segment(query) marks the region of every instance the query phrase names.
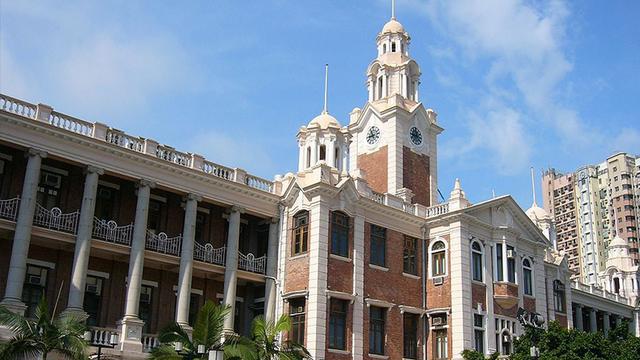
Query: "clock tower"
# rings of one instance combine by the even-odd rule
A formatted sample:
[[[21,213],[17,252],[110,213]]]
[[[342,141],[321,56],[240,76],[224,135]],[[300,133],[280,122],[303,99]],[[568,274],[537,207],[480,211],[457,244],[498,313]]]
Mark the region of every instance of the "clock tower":
[[[376,37],[377,57],[367,68],[367,80],[368,100],[363,109],[355,108],[350,115],[349,132],[352,136],[349,152],[350,156],[350,169],[361,171],[373,191],[399,196],[409,201],[427,206],[437,204],[437,137],[443,130],[436,122],[437,113],[424,107],[419,97],[420,69],[417,63],[409,55],[410,36],[396,19],[393,11],[391,18]]]

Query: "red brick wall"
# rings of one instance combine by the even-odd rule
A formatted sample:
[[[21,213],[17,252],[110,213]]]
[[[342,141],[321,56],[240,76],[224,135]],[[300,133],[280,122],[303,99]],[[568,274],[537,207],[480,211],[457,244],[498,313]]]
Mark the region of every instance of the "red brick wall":
[[[436,356],[434,354],[435,352],[435,340],[433,331],[429,331],[427,334],[427,359],[432,359]],[[450,359],[453,355],[452,352],[452,329],[450,325],[447,329],[447,335],[448,353]],[[452,317],[449,314],[447,317],[447,324],[451,324]]]
[[[451,307],[451,295],[450,268],[451,260],[450,251],[447,251],[447,276],[443,277],[443,285],[434,285],[433,279],[427,279],[427,308],[436,308]],[[445,235],[440,238],[449,244],[449,236]],[[427,259],[427,266],[432,266],[429,259]],[[447,248],[451,248],[448,245]]]
[[[471,305],[473,309],[476,309],[477,305],[477,303],[481,303],[483,312],[487,310],[486,299],[486,286],[482,284],[474,283],[472,283],[472,301]]]
[[[383,146],[378,151],[368,154],[359,155],[357,160],[359,168],[365,171],[366,180],[371,189],[377,192],[383,193],[387,192],[388,186],[388,146]]]
[[[568,324],[567,317],[564,315],[556,313],[555,316],[555,321],[557,321],[561,327],[566,328],[568,328]]]
[[[295,257],[291,257],[294,236],[293,231],[293,216],[290,216],[287,221],[288,237],[286,248],[287,263],[286,264],[286,270],[285,293],[304,290],[308,288],[309,274],[309,260],[308,255],[300,255]],[[309,214],[309,222],[311,222],[311,214]]]
[[[427,155],[415,153],[407,147],[403,147],[403,187],[411,189],[414,194],[413,202],[421,204],[426,206],[430,206],[430,178],[429,169],[430,163],[429,158]]]
[[[523,300],[523,305],[524,309],[530,312],[536,312],[536,299],[534,298],[529,297],[525,296]]]
[[[331,290],[338,291],[350,294],[353,292],[353,262],[347,262],[341,259],[334,258],[328,255],[328,275],[327,288]],[[349,218],[348,243],[348,255],[350,259],[353,247],[353,219]],[[329,218],[329,236],[328,241],[329,249],[329,253],[331,252],[332,214],[330,211]],[[332,274],[337,276],[331,276]]]

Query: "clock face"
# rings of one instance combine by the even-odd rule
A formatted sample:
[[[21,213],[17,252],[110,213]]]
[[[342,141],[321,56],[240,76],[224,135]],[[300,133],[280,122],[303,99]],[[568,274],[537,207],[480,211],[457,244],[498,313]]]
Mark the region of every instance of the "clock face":
[[[366,136],[366,140],[369,145],[371,145],[375,144],[379,140],[380,134],[380,130],[377,126],[374,126],[370,127],[368,132]]]
[[[422,144],[423,138],[422,134],[418,128],[416,127],[412,127],[409,133],[411,141],[414,145],[418,146]]]

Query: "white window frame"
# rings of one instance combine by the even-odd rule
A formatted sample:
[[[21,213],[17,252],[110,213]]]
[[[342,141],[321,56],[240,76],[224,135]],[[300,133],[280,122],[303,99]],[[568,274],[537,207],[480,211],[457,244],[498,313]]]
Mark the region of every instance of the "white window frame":
[[[484,247],[481,242],[477,240],[473,240],[470,244],[471,258],[471,277],[472,281],[484,283],[485,279],[485,267],[486,263],[484,255]],[[480,280],[475,279],[474,276],[475,267],[474,258],[474,254],[480,254],[480,260],[481,264],[480,269]],[[475,250],[473,247],[474,244],[478,244],[480,250]]]
[[[534,267],[533,263],[534,263],[532,259],[528,257],[524,257],[521,262],[522,268],[522,274],[523,294],[526,296],[531,297],[535,297],[535,290],[534,283],[535,285],[534,276]],[[526,293],[525,280],[526,273],[527,269],[530,272],[531,276],[530,286],[531,288],[531,293],[529,294]],[[525,261],[529,262],[529,266],[525,266]]]
[[[428,254],[429,263],[428,270],[428,278],[432,278],[436,277],[437,278],[444,277],[448,276],[448,258],[447,260],[448,254],[448,242],[444,239],[440,237],[437,237],[431,241],[429,245]],[[435,252],[444,252],[444,273],[440,275],[434,276],[433,273],[433,247],[437,242],[442,242],[445,246],[443,250],[438,250]]]

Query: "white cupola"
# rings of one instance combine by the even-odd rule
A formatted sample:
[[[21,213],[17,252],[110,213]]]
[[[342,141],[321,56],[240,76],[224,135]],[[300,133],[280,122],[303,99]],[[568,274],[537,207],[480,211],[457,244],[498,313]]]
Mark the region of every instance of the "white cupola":
[[[376,39],[377,47],[377,57],[370,65],[367,71],[367,84],[369,96],[369,101],[376,101],[397,94],[407,99],[418,102],[418,89],[420,82],[420,70],[418,64],[410,58],[409,51],[410,36],[405,30],[401,23],[396,20],[395,13],[395,4],[392,4],[392,17],[383,27]]]
[[[311,168],[321,162],[342,172],[348,172],[348,153],[349,155],[348,142],[349,136],[347,130],[342,128],[337,119],[329,114],[327,106],[328,88],[328,64],[325,67],[325,87],[324,106],[321,114],[312,119],[307,126],[302,126],[297,135],[299,150],[299,162],[298,171],[301,172]]]

